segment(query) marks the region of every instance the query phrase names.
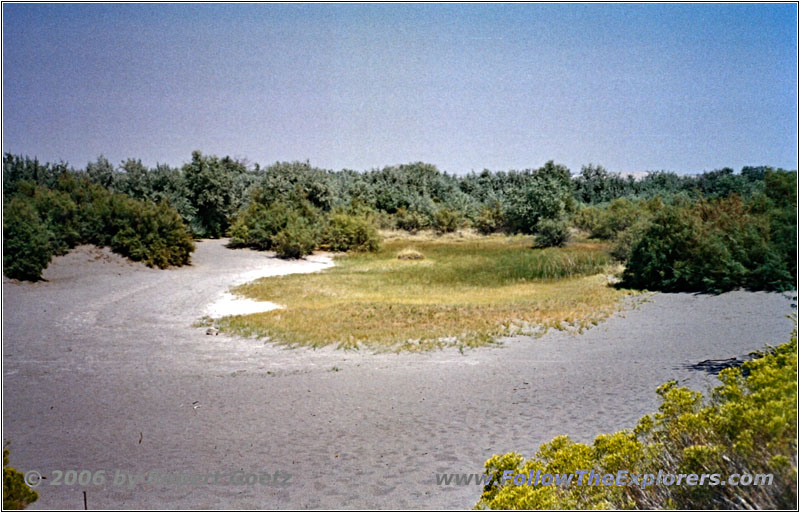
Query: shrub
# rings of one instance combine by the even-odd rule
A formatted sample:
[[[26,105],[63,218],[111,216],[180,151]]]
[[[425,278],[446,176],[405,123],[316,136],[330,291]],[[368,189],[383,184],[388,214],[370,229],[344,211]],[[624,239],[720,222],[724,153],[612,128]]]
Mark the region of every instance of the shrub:
[[[460,227],[462,219],[459,213],[449,208],[441,208],[434,214],[433,223],[434,230],[439,233],[450,233],[455,231]]]
[[[608,216],[606,210],[596,206],[589,206],[578,209],[573,215],[572,222],[578,228],[589,232],[590,237],[601,238],[607,238],[612,235],[606,229],[608,224],[606,220]]]
[[[573,186],[567,169],[550,161],[534,173],[527,176],[525,182],[519,187],[514,189],[509,193],[505,207],[504,216],[511,231],[526,234],[533,234],[539,222],[544,219],[560,219],[572,208],[572,196],[571,191]]]
[[[273,248],[279,258],[295,259],[300,258],[311,253],[318,244],[318,229],[306,218],[293,213],[289,218],[286,225],[280,232],[275,235]]]
[[[566,222],[562,220],[544,219],[537,226],[535,238],[535,245],[539,247],[560,247],[564,245],[569,238],[569,229]]]
[[[3,272],[9,278],[35,281],[41,279],[41,273],[48,265],[52,255],[50,240],[50,233],[40,219],[34,207],[21,197],[15,197],[5,205],[3,216]]]
[[[669,382],[657,388],[662,400],[658,413],[643,417],[634,430],[600,435],[589,445],[574,443],[563,435],[541,446],[535,456],[527,460],[517,453],[495,455],[486,462],[486,472],[492,476],[491,484],[486,486],[476,508],[507,509],[736,509],[796,509],[797,399],[797,340],[795,331],[790,342],[739,368],[726,369],[720,373],[721,385],[713,390],[710,400],[704,404],[702,394]],[[565,475],[589,468],[601,474],[615,474],[622,469],[634,474],[719,474],[723,480],[733,474],[774,474],[771,486],[738,486],[723,484],[716,486],[693,486],[685,482],[668,486],[659,482],[646,485],[633,483],[618,486],[590,485],[512,485],[503,481],[503,471],[529,475],[533,471]]]
[[[613,245],[611,251],[611,255],[617,260],[624,263],[629,260],[633,249],[645,233],[650,223],[649,219],[644,219],[635,223],[621,232],[616,234],[613,240]]]
[[[787,290],[795,287],[796,267],[787,257],[788,249],[778,243],[781,223],[774,223],[774,213],[783,211],[785,207],[763,213],[760,206],[744,203],[738,196],[712,200],[701,199],[692,204],[681,204],[666,207],[656,215],[641,237],[634,244],[623,275],[625,286],[668,291],[700,291],[718,293],[742,287],[752,290]],[[796,231],[796,222],[792,220],[791,224]]]
[[[108,245],[116,252],[145,264],[162,268],[187,264],[195,245],[179,214],[165,202],[155,203],[132,199],[122,194],[114,194],[84,178],[63,174],[56,180],[55,190],[27,183],[18,183],[18,192],[8,203],[4,215],[4,274],[9,277],[32,280],[39,279],[51,256],[61,254],[81,243]]]
[[[414,233],[428,226],[429,224],[427,217],[418,211],[412,210],[407,210],[403,207],[400,207],[395,214],[397,228]]]
[[[373,223],[364,216],[360,216],[343,213],[336,213],[331,215],[327,223],[323,240],[323,246],[333,251],[377,251],[380,247],[381,239]]]
[[[504,222],[502,210],[499,203],[495,201],[492,205],[483,207],[474,222],[474,226],[479,233],[486,235],[502,230],[504,226]]]
[[[27,485],[24,480],[24,475],[14,468],[9,466],[9,451],[3,448],[3,509],[10,510],[19,510],[23,509],[38,499],[38,493]]]

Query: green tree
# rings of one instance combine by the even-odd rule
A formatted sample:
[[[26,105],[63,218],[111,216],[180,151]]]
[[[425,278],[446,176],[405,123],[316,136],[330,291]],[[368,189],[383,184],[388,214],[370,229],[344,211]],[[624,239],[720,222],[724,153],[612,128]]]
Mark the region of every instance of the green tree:
[[[3,273],[10,278],[35,281],[41,279],[41,273],[49,264],[52,254],[50,243],[50,233],[40,219],[36,209],[27,201],[20,197],[15,197],[4,205],[3,220]]]
[[[196,223],[190,227],[197,236],[217,238],[224,235],[229,225],[229,218],[233,213],[233,178],[228,170],[222,165],[217,157],[204,156],[198,151],[193,151],[191,161],[183,167],[190,202],[196,213]]]

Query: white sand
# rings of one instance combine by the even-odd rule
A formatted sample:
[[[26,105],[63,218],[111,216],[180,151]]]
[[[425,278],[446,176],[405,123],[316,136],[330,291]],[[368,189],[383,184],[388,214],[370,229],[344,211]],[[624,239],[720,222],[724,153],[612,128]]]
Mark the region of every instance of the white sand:
[[[272,260],[261,268],[244,272],[233,279],[232,286],[238,285],[266,277],[279,276],[298,273],[307,273],[316,272],[332,266],[334,264],[332,258],[328,255],[313,255],[299,260],[288,261]],[[283,308],[283,306],[269,301],[258,301],[246,298],[238,297],[229,292],[222,292],[216,300],[207,307],[206,315],[215,319],[227,316],[244,315],[263,312]]]
[[[31,509],[83,509],[83,489],[91,509],[469,509],[478,501],[480,487],[436,486],[436,472],[478,472],[492,454],[515,450],[527,455],[561,432],[588,443],[596,434],[634,426],[637,418],[658,408],[657,386],[671,379],[702,390],[716,379],[685,367],[703,360],[747,356],[747,352],[786,341],[793,326],[791,300],[779,294],[735,292],[721,295],[657,294],[636,308],[621,313],[578,336],[553,331],[540,338],[515,337],[500,347],[459,352],[455,349],[417,354],[373,354],[363,351],[288,349],[258,340],[206,335],[204,329],[191,326],[233,283],[266,269],[303,269],[307,262],[284,262],[255,251],[225,249],[220,241],[201,241],[189,267],[163,271],[129,263],[110,253],[85,248],[55,259],[44,275],[50,281],[28,285],[3,280],[3,439],[10,441],[11,464],[24,472],[36,469],[52,480],[54,470],[76,469],[135,472],[157,469],[168,471],[285,471],[294,474],[291,486],[134,486],[39,486],[40,499]]]

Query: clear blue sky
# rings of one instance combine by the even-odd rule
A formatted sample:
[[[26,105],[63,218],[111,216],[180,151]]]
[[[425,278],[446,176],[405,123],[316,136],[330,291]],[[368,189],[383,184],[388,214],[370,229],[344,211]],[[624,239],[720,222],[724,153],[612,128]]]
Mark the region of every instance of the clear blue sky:
[[[3,150],[82,167],[102,153],[116,164],[127,157],[179,165],[190,159],[191,150],[241,157],[264,164],[280,160],[308,160],[319,167],[359,169],[422,160],[450,172],[537,167],[552,159],[576,172],[590,161],[620,172],[665,169],[681,173],[762,164],[797,169],[797,7],[793,4],[529,4],[213,5],[207,4],[63,5],[3,4]]]

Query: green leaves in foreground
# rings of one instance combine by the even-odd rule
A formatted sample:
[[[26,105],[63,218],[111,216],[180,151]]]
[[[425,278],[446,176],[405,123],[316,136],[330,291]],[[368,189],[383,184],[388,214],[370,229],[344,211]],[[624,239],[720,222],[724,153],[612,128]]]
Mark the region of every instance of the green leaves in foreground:
[[[18,510],[24,508],[38,499],[38,493],[28,487],[24,480],[23,474],[12,467],[9,466],[9,451],[5,448],[3,451],[3,509],[8,510]]]
[[[495,455],[486,462],[486,472],[493,475],[492,481],[502,482],[503,471],[530,475],[530,471],[554,474],[566,474],[591,469],[604,474],[625,470],[632,474],[657,473],[688,474],[720,474],[723,480],[733,474],[774,474],[772,484],[763,486],[651,485],[643,487],[635,484],[622,486],[586,485],[513,485],[510,481],[503,485],[487,485],[475,509],[743,509],[795,509],[797,504],[796,469],[797,439],[797,339],[795,331],[790,342],[780,346],[761,358],[721,372],[722,385],[714,389],[710,401],[704,402],[701,394],[669,381],[656,390],[663,400],[658,413],[642,417],[635,430],[599,435],[591,445],[573,443],[567,436],[560,436],[541,446],[536,455],[527,460],[517,453]]]

